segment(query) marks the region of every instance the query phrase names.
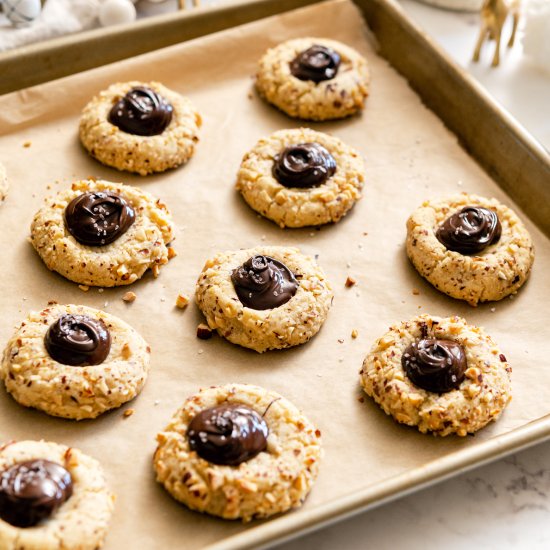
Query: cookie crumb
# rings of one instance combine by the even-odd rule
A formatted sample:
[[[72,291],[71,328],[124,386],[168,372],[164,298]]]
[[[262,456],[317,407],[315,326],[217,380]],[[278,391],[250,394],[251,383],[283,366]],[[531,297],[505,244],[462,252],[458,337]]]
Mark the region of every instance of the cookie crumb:
[[[90,287],[86,285],[78,285],[78,288],[83,291],[86,292],[88,292]]]
[[[358,401],[361,403],[364,403],[365,401],[364,397],[360,396],[362,397],[358,397]]]
[[[341,339],[338,339],[338,343],[342,344],[344,343],[344,339],[343,338],[339,338]]]
[[[166,298],[165,297],[161,297],[160,300],[161,302],[165,302],[166,300]]]
[[[103,293],[104,291],[104,289],[102,288],[98,288],[98,293]]]
[[[31,141],[26,141],[23,143],[23,147],[26,148],[27,148],[31,147],[32,143]]]
[[[247,95],[248,99],[252,100],[253,99],[253,95],[252,91],[249,91]]]
[[[355,329],[354,328],[351,332],[351,337],[354,339],[356,339],[358,335],[358,331]]]
[[[202,354],[203,353],[203,349],[199,349],[198,352],[198,354]]]
[[[495,309],[497,308],[493,307],[489,310],[493,313],[497,310]]]
[[[179,293],[176,299],[175,306],[181,309],[185,309],[188,305],[189,303],[189,299],[187,295],[180,293]]]
[[[167,250],[167,254],[168,260],[170,260],[175,257],[177,256],[177,252],[171,247],[168,247]]]
[[[50,305],[54,305],[58,304],[57,300],[48,300],[47,304]]]
[[[122,300],[129,303],[133,302],[136,300],[137,296],[134,292],[130,291],[128,291],[123,295]]]
[[[104,306],[104,307],[108,307],[109,306],[109,302],[107,301],[105,301]]]
[[[419,295],[420,293],[420,291],[418,289],[414,288],[412,290],[412,294],[415,295]]]
[[[353,287],[356,283],[357,281],[352,277],[348,276],[345,283],[345,287],[348,288]]]
[[[135,411],[131,408],[126,410],[125,410],[123,414],[123,418],[127,418],[133,415]]]
[[[197,336],[199,339],[206,340],[211,338],[213,334],[213,332],[208,325],[202,323],[198,325],[197,330]]]
[[[160,399],[159,401],[158,399],[154,401],[154,406],[158,406],[160,403]]]

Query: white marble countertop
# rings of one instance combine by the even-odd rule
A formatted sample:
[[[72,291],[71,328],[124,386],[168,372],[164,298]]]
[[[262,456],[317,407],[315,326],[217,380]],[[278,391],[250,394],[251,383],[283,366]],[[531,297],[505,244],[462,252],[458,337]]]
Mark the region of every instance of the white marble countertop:
[[[550,507],[550,441],[488,465],[310,534],[278,546],[282,550],[330,550],[334,549],[419,550],[455,550],[468,548],[492,550],[524,549],[537,550],[550,548],[550,529],[547,524]],[[489,68],[493,45],[485,47],[480,64],[470,62],[478,31],[479,15],[446,11],[418,3],[414,0],[400,0],[401,4],[414,20],[460,64],[482,83],[497,100],[546,147],[550,150],[550,119],[547,104],[550,87],[550,75],[536,68],[523,56],[520,40],[513,50],[501,52],[501,66],[497,69]],[[155,5],[142,0],[137,5],[142,16],[173,9],[175,0]]]

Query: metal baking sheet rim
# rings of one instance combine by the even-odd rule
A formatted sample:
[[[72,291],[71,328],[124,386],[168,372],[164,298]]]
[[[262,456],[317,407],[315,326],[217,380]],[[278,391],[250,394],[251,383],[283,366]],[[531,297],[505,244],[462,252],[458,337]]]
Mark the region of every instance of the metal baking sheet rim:
[[[492,462],[550,439],[550,414],[523,426],[473,447],[458,451],[404,474],[399,475],[307,512],[302,510],[299,515],[286,515],[257,526],[250,530],[227,538],[220,542],[207,546],[207,550],[238,550],[267,548],[273,545],[282,543],[354,516],[366,511],[398,499]]]
[[[208,550],[263,548],[291,539],[389,502],[503,457],[550,439],[550,414],[512,431],[466,449],[458,451],[406,473],[394,477],[314,509],[280,517],[258,525],[243,533],[229,537],[220,542],[207,546]],[[245,0],[228,7],[201,10],[196,13],[180,13],[172,17],[160,16],[147,21],[138,22],[140,32],[157,31],[163,26],[174,22],[174,17],[182,24],[205,21],[205,32],[197,31],[203,35],[298,7],[314,4],[320,0],[275,1],[271,0]],[[533,157],[540,167],[541,174],[550,169],[548,156],[541,146],[518,124],[493,101],[491,97],[460,68],[453,64],[445,54],[425,36],[423,36],[427,48],[431,48],[439,59],[449,63],[449,70],[453,71],[463,80],[464,86],[482,102],[491,116],[500,118],[508,130]],[[85,33],[80,37],[72,36],[54,40],[47,44],[24,48],[21,53],[15,52],[0,55],[0,66],[5,62],[14,64],[34,57],[39,63],[61,49],[67,49],[78,43],[91,43],[118,34],[132,33],[130,27],[125,26],[118,29],[102,29]],[[388,16],[398,19],[405,17],[393,0],[371,0],[372,4],[388,5]],[[208,27],[208,23],[218,16],[224,18],[229,14],[241,14],[233,24]],[[414,30],[419,36],[423,33],[409,21],[397,21]],[[183,41],[197,36],[186,35]],[[548,227],[544,224],[543,230],[548,234]],[[361,8],[366,2],[357,1]],[[475,156],[476,151],[469,150]]]

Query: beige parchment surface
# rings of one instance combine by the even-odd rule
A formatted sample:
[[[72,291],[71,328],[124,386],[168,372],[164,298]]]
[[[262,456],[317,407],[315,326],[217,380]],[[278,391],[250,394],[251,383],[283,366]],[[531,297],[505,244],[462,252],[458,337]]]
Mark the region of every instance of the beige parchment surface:
[[[205,385],[238,382],[259,384],[282,393],[300,407],[322,430],[326,453],[319,479],[304,507],[304,512],[518,427],[550,412],[550,370],[547,359],[550,250],[548,239],[518,210],[535,239],[537,257],[531,279],[514,299],[473,308],[440,294],[419,277],[405,255],[405,222],[411,210],[427,198],[465,191],[492,196],[514,205],[461,148],[453,137],[390,66],[374,53],[356,8],[345,0],[338,0],[254,23],[0,98],[0,161],[6,165],[11,183],[9,196],[0,209],[0,246],[2,262],[0,342],[5,343],[28,310],[45,308],[48,299],[103,308],[131,323],[152,346],[152,369],[142,396],[124,408],[135,408],[133,416],[123,420],[121,409],[95,420],[78,423],[57,419],[20,407],[0,387],[0,440],[42,438],[78,447],[101,461],[118,499],[106,549],[199,548],[251,527],[199,515],[176,503],[155,483],[151,465],[156,435],[185,397]],[[307,35],[331,37],[349,43],[369,58],[372,74],[372,92],[362,117],[309,126],[332,133],[363,152],[368,167],[364,197],[341,223],[318,230],[283,230],[252,212],[234,190],[235,175],[243,154],[260,138],[278,129],[301,125],[258,99],[251,84],[256,61],[266,48],[286,39]],[[357,372],[373,341],[392,323],[425,312],[440,315],[458,314],[485,328],[500,344],[513,368],[513,402],[500,420],[474,437],[437,439],[396,424],[368,399],[362,404]],[[155,280],[149,275],[131,287],[138,299],[130,305],[120,299],[129,288],[82,292],[76,285],[47,270],[27,241],[30,221],[46,196],[87,175],[138,185],[166,201],[179,228],[174,246],[178,253]],[[207,342],[196,339],[195,330],[202,317],[193,303],[185,312],[172,307],[178,292],[193,293],[195,281],[207,257],[221,250],[267,244],[297,245],[306,253],[317,255],[335,288],[334,306],[323,329],[309,344],[287,351],[256,355],[216,337]],[[205,120],[195,156],[187,166],[163,175],[140,178],[105,168],[86,155],[77,139],[78,114],[91,96],[115,80],[155,79],[192,98]],[[348,273],[359,281],[355,288],[343,287]],[[358,329],[358,339],[351,340],[351,329]]]

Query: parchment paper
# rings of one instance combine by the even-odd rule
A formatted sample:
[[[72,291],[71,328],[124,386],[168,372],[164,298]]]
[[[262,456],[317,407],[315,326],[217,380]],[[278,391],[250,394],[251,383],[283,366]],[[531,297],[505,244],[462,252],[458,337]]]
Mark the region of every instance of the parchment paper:
[[[460,147],[452,136],[389,65],[375,54],[356,7],[344,0],[326,3],[254,23],[0,98],[0,161],[6,164],[11,183],[10,195],[0,209],[2,277],[0,340],[5,343],[28,310],[45,308],[48,300],[101,307],[131,323],[152,346],[152,370],[143,394],[125,408],[135,408],[135,415],[123,420],[121,409],[95,420],[76,423],[22,408],[0,389],[0,440],[42,438],[78,447],[99,459],[118,498],[106,549],[196,548],[251,527],[189,512],[155,484],[151,461],[156,436],[185,397],[206,385],[236,382],[255,383],[278,391],[298,405],[322,430],[326,453],[319,478],[303,509],[307,510],[418,467],[444,455],[516,428],[550,412],[550,372],[547,355],[550,249],[548,241],[519,210],[535,241],[537,257],[531,279],[515,298],[471,308],[440,293],[421,279],[407,259],[404,247],[406,218],[424,199],[462,191],[481,193],[515,206]],[[283,230],[252,212],[234,190],[235,175],[243,154],[260,138],[278,129],[300,125],[257,98],[251,89],[255,63],[266,48],[289,38],[312,35],[334,38],[350,44],[368,57],[372,72],[372,92],[363,115],[343,121],[309,125],[338,136],[364,153],[368,165],[364,197],[341,223],[319,229]],[[425,312],[440,315],[458,314],[485,328],[498,341],[513,367],[513,400],[501,420],[469,438],[434,438],[397,424],[368,399],[361,403],[357,372],[372,343],[392,323]],[[76,285],[47,270],[27,241],[29,223],[46,196],[87,175],[138,185],[167,202],[179,227],[174,245],[179,255],[165,267],[156,281],[149,275],[130,288],[138,295],[133,305],[120,300],[128,288],[83,292]],[[306,253],[315,254],[335,287],[334,305],[321,332],[308,344],[288,351],[259,354],[236,347],[217,337],[205,342],[194,335],[201,316],[193,303],[185,312],[173,308],[177,292],[191,293],[205,259],[217,251],[264,244],[298,245]],[[130,176],[99,165],[82,151],[77,138],[78,114],[90,97],[113,82],[134,79],[156,79],[192,98],[205,119],[195,156],[186,167],[146,178]],[[343,287],[348,273],[359,281],[353,289]],[[358,329],[359,338],[351,340],[351,330]]]

